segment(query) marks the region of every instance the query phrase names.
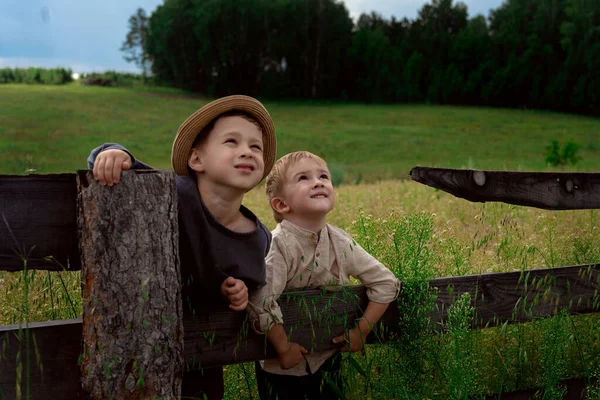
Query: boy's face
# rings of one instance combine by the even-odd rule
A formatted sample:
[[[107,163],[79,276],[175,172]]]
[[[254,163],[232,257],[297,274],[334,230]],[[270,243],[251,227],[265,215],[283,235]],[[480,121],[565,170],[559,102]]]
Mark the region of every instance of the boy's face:
[[[326,166],[310,158],[303,158],[289,168],[286,173],[282,193],[279,197],[289,208],[288,215],[293,214],[299,217],[305,216],[316,217],[325,216],[334,208],[335,200],[335,192],[330,177],[330,173]]]
[[[229,116],[220,118],[216,121],[213,128],[203,142],[196,148],[191,150],[188,163],[192,169],[198,173],[202,173],[202,179],[217,185],[238,189],[245,192],[256,186],[262,178],[264,169],[262,133],[256,125],[241,116]]]

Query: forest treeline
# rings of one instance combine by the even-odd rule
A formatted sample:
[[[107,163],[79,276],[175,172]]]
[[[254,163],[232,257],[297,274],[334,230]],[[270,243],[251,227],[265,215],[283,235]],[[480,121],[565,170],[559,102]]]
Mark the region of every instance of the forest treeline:
[[[72,70],[64,68],[48,68],[31,67],[29,68],[0,68],[0,84],[5,83],[47,84],[56,85],[68,83],[72,81]]]
[[[448,0],[433,0],[422,7],[415,19],[387,19],[374,12],[361,15],[354,23],[345,4],[334,0],[166,0],[148,17],[141,8],[129,21],[129,33],[121,49],[145,71],[152,73],[159,82],[213,96],[240,93],[275,98],[339,99],[369,102],[427,102],[441,104],[466,104],[549,109],[600,115],[600,0],[507,0],[487,17],[477,15],[470,18],[465,4]]]
[[[337,99],[370,102],[426,102],[440,104],[467,104],[548,109],[600,115],[600,0],[506,0],[499,8],[491,10],[487,18],[481,15],[470,17],[465,4],[451,0],[434,0],[422,6],[415,19],[387,19],[376,13],[362,14],[354,23],[344,3],[334,0],[166,0],[148,16],[141,8],[129,19],[129,31],[121,49],[128,60],[134,62],[157,82],[213,96],[240,93],[273,98]]]

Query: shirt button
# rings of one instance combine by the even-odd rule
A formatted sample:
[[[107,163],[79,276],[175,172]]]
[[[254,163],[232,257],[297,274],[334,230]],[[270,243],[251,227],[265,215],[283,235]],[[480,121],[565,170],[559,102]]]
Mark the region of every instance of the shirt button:
[[[316,257],[319,257],[320,255],[320,254],[318,251],[316,254]]]

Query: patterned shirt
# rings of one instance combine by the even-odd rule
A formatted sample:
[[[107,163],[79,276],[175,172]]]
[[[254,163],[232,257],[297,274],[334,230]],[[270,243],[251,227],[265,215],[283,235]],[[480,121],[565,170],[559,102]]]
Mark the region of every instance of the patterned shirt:
[[[393,273],[356,243],[348,233],[341,229],[328,224],[318,234],[300,227],[284,219],[272,232],[272,241],[266,261],[266,285],[251,295],[249,310],[253,319],[263,332],[267,332],[275,323],[285,323],[277,300],[283,291],[326,286],[332,288],[350,283],[350,276],[359,280],[367,289],[367,298],[373,302],[387,304],[395,300],[399,291],[400,283]],[[328,350],[320,352],[314,352],[306,355],[304,360],[291,369],[285,370],[281,368],[277,359],[265,360],[262,364],[265,371],[278,374],[299,376],[307,375],[307,363],[311,372],[315,373],[322,364],[338,350]]]

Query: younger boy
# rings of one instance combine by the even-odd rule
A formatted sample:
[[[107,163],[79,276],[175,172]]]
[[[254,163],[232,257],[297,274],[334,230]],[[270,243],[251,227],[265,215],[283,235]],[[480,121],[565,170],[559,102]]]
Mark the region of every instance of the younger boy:
[[[284,290],[348,284],[350,275],[357,278],[367,287],[368,305],[357,325],[346,334],[333,339],[333,343],[346,343],[341,351],[358,351],[362,349],[365,338],[398,294],[400,283],[393,273],[355,243],[351,237],[341,229],[326,223],[326,216],[333,209],[335,202],[335,192],[330,179],[330,173],[324,160],[310,152],[302,151],[288,154],[277,161],[266,182],[266,190],[275,219],[279,224],[272,232],[273,236],[271,246],[266,260],[267,284],[250,296],[249,310],[254,321],[264,331],[278,353],[278,359],[255,363],[260,399],[329,399],[338,397],[331,387],[333,381],[341,391],[340,358],[335,350],[307,354],[306,349],[295,343],[288,343],[281,311],[277,303],[278,297]],[[329,382],[323,378],[327,375]]]
[[[276,148],[275,130],[270,115],[260,102],[250,97],[235,95],[215,100],[195,112],[182,123],[173,142],[171,160],[177,177],[179,241],[183,305],[185,314],[206,314],[210,305],[220,302],[237,311],[245,310],[248,302],[248,293],[265,284],[265,259],[271,240],[270,232],[251,211],[242,205],[244,194],[253,188],[269,173],[275,160]],[[108,143],[93,150],[87,162],[100,184],[110,186],[119,182],[121,171],[132,168],[146,169],[151,167],[137,160],[121,145]],[[222,367],[188,371],[184,375],[182,398],[222,399],[224,391]]]

